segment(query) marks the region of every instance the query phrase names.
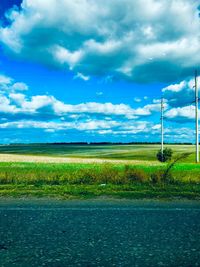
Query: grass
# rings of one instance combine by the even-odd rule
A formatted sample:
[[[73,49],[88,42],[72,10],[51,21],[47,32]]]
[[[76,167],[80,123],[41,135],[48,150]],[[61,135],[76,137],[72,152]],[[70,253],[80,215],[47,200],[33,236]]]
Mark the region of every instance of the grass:
[[[126,198],[178,198],[200,199],[200,165],[188,163],[178,163],[174,168],[172,174],[173,180],[169,182],[162,181],[154,182],[151,179],[152,173],[161,172],[166,168],[166,164],[156,166],[146,165],[137,165],[137,166],[121,164],[90,164],[70,163],[66,164],[38,163],[13,163],[8,162],[4,163],[0,163],[0,196],[11,196],[15,197],[24,196],[36,196],[40,197],[45,196],[64,198],[89,198],[103,196]]]
[[[13,185],[9,184],[7,185],[0,185],[0,191],[2,197],[22,197],[24,196],[47,197],[45,196],[66,199],[76,199],[78,198],[85,199],[97,197],[104,196],[119,198],[125,198],[134,199],[143,198],[164,199],[179,198],[196,199],[200,200],[200,186],[194,185],[182,184],[177,186],[171,185],[164,186],[162,185],[147,185],[143,184],[127,185],[117,185],[109,184],[103,187],[99,185],[42,185],[38,186],[34,185],[19,184]]]
[[[23,144],[19,145],[0,145],[0,153],[6,153],[26,155],[41,155],[61,157],[87,158],[113,159],[128,160],[139,160],[156,161],[156,152],[160,149],[160,145],[148,144],[140,145],[77,145],[69,145],[47,144]],[[166,145],[170,148],[177,154],[188,152],[193,153],[186,160],[185,162],[191,162],[191,163],[195,161],[195,147],[191,145]]]
[[[175,156],[187,152],[193,152],[188,158],[174,166],[169,178],[166,182],[162,180],[162,174],[167,165],[158,163],[155,156],[160,147],[159,145],[62,145],[34,144],[32,145],[4,145],[0,146],[0,154],[6,153],[24,155],[44,155],[52,157],[94,158],[107,159],[114,159],[127,160],[119,163],[106,164],[100,163],[96,164],[92,163],[48,163],[8,162],[0,162],[0,196],[47,196],[65,198],[87,198],[103,196],[130,198],[173,198],[175,197],[196,199],[200,199],[200,165],[193,163],[195,157],[194,153],[195,149],[193,145],[168,145],[174,152]],[[137,165],[131,165],[130,160],[137,160]]]

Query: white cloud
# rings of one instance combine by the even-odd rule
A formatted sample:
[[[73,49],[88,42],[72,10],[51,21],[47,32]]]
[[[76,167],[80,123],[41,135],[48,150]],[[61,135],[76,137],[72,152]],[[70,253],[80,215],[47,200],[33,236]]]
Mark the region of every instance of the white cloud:
[[[23,129],[32,130],[41,129],[47,133],[56,133],[59,131],[72,131],[84,132],[88,134],[101,135],[109,134],[115,136],[130,136],[132,137],[138,134],[147,133],[152,129],[152,134],[156,134],[157,129],[153,123],[136,119],[150,116],[159,110],[160,104],[155,103],[149,104],[139,108],[134,108],[129,105],[121,103],[122,104],[105,103],[89,102],[77,104],[68,104],[61,101],[50,95],[41,95],[27,96],[25,90],[29,87],[25,84],[16,82],[13,79],[9,78],[9,80],[2,79],[8,90],[3,90],[0,94],[0,112],[4,119],[0,123],[0,129],[11,130],[13,129],[18,130]],[[20,89],[24,91],[19,93]]]
[[[161,129],[161,125],[159,124],[157,124],[153,126],[152,129],[155,130],[160,130]]]
[[[134,112],[135,115],[142,116],[148,116],[155,112],[160,112],[161,106],[160,108],[160,103],[152,103],[154,104],[150,104],[143,106],[145,107],[135,109]],[[166,109],[167,108],[167,104],[165,104]]]
[[[7,16],[10,21],[10,25],[0,28],[0,38],[5,47],[14,52],[17,56],[49,65],[69,69],[86,77],[94,75],[107,77],[111,76],[143,82],[162,81],[169,82],[185,76],[191,75],[191,70],[200,64],[200,44],[199,40],[200,36],[199,29],[200,23],[198,6],[200,1],[192,0],[122,0],[103,0],[99,1],[93,0],[64,0],[60,1],[52,0],[24,0],[20,10],[13,9]]]
[[[94,120],[87,122],[88,121],[82,122],[52,122],[54,121],[48,122],[29,120],[21,120],[19,121],[13,121],[0,123],[0,128],[4,129],[7,128],[15,128],[22,129],[29,128],[44,129],[49,132],[73,129],[80,131],[88,131],[102,129],[110,129],[119,125],[119,122],[114,121]]]
[[[163,89],[163,95],[168,106],[168,110],[165,109],[166,111],[164,115],[167,120],[172,120],[170,121],[185,123],[194,121],[195,117],[195,108],[194,104],[195,100],[195,93],[194,82],[195,84],[194,78],[189,78],[191,79],[187,79],[175,84],[172,84],[164,88]],[[200,83],[200,77],[199,76],[197,80],[198,86]]]
[[[139,103],[143,100],[141,98],[135,97],[134,100],[135,102]]]
[[[0,112],[7,113],[7,114],[11,114],[15,113],[19,111],[16,106],[11,104],[9,99],[5,96],[0,95]]]
[[[24,91],[28,90],[28,86],[25,83],[21,82],[15,82],[13,78],[6,76],[2,74],[0,74],[0,90],[5,91],[13,91],[11,92],[18,91]]]
[[[154,113],[160,111],[160,103],[155,103],[149,104],[138,108],[134,108],[129,105],[121,103],[122,104],[105,103],[91,102],[76,104],[68,104],[58,100],[54,96],[48,95],[42,95],[28,96],[24,93],[26,92],[20,93],[17,91],[26,91],[29,86],[22,82],[15,82],[14,79],[4,75],[1,75],[1,85],[3,89],[0,93],[0,112],[8,115],[17,116],[22,118],[23,116],[31,118],[31,117],[38,118],[48,116],[48,118],[58,118],[63,120],[70,119],[78,120],[85,119],[91,116],[96,117],[103,117],[105,121],[112,121],[112,117],[117,117],[122,119],[129,120],[137,119],[144,116],[150,116]],[[102,92],[98,92],[98,95],[102,95]],[[135,99],[137,101],[139,100]]]
[[[170,85],[166,87],[161,91],[163,91],[163,95],[164,97],[172,107],[178,107],[187,106],[195,102],[195,98],[194,78],[191,78],[193,79],[184,80],[179,83]],[[200,84],[200,77],[198,77],[198,84]]]
[[[28,90],[28,86],[24,83],[20,82],[16,82],[18,83],[14,83],[11,88],[11,89],[15,91],[17,90],[21,91],[25,91]]]
[[[13,80],[13,79],[7,76],[0,74],[0,86],[5,85],[6,85],[10,84]]]
[[[165,118],[179,122],[185,123],[189,121],[193,121],[195,118],[195,107],[191,105],[189,106],[173,108],[165,112]]]
[[[103,92],[96,92],[97,97],[98,96],[102,96],[103,94]]]
[[[91,78],[90,77],[82,74],[83,73],[78,72],[74,77],[74,79],[81,79],[85,81],[87,81]]]
[[[16,93],[13,93],[9,94],[9,99],[11,100],[18,105],[22,105],[25,101],[26,96],[24,94]]]
[[[54,96],[37,95],[29,98],[24,94],[13,92],[8,95],[0,95],[0,111],[3,115],[4,120],[1,120],[0,125],[0,129],[41,129],[47,133],[55,133],[61,131],[70,131],[72,130],[89,134],[100,135],[107,135],[119,137],[129,137],[134,138],[141,135],[142,140],[151,140],[148,138],[154,138],[158,139],[160,135],[160,124],[154,123],[150,121],[143,121],[142,118],[150,116],[155,112],[160,113],[160,103],[152,103],[136,109],[124,104],[100,103],[92,102],[73,105],[66,104],[58,100]],[[167,110],[164,117],[171,121],[182,122],[194,120],[194,106],[189,107],[175,108]],[[165,127],[165,138],[172,141],[172,137],[177,138],[173,140],[181,140],[178,136],[182,136],[183,140],[191,139],[193,135],[191,130],[186,128],[182,129]],[[48,120],[44,116],[48,115]],[[140,121],[136,119],[140,117]]]
[[[130,106],[122,103],[120,104],[104,103],[90,102],[71,105],[58,100],[54,96],[48,95],[37,95],[29,97],[23,94],[16,91],[24,91],[28,89],[28,87],[26,84],[19,82],[15,83],[13,79],[9,78],[10,79],[2,79],[3,83],[7,90],[3,90],[1,93],[0,100],[3,103],[0,107],[0,112],[5,113],[16,114],[14,115],[20,114],[25,116],[29,115],[36,116],[34,115],[41,116],[46,115],[54,117],[67,118],[75,119],[79,119],[88,115],[104,116],[105,118],[109,116],[114,116],[123,117],[127,119],[136,119],[143,116],[149,116],[156,112],[160,111],[160,105],[156,103],[146,105],[135,109]],[[103,95],[100,91],[98,95]],[[6,84],[9,82],[9,85]]]
[[[79,62],[82,56],[82,51],[79,51],[71,52],[67,49],[63,47],[59,46],[56,46],[51,49],[51,53],[55,58],[56,62],[60,64],[64,64],[66,63],[69,67],[69,69],[73,69],[76,64],[77,63]]]
[[[0,112],[3,119],[0,123],[0,128],[5,129],[42,129],[46,132],[50,132],[54,133],[58,131],[70,130],[81,131],[86,133],[103,135],[124,136],[134,137],[135,136],[145,134],[145,136],[154,136],[159,139],[160,131],[160,126],[159,122],[160,112],[160,99],[153,99],[152,103],[142,106],[138,108],[134,108],[129,105],[121,103],[122,104],[105,103],[89,102],[77,104],[68,104],[61,101],[50,95],[42,95],[28,96],[24,90],[28,88],[27,84],[15,82],[12,78],[3,75],[1,81],[1,86],[6,86],[8,90],[2,90],[0,93]],[[171,85],[163,89],[166,98],[165,109],[165,118],[173,122],[189,122],[193,121],[195,117],[194,106],[190,105],[181,107],[171,107],[171,100],[172,96],[181,102],[181,97],[185,96],[187,91],[194,93],[193,83],[193,79],[176,84]],[[176,136],[177,141],[179,133],[185,141],[189,135],[191,139],[192,133],[189,128],[185,133],[183,127],[179,132],[178,128],[170,128],[165,126],[165,136],[167,140],[171,140],[172,136]],[[151,122],[149,116],[157,114],[157,119],[153,118],[156,123]],[[20,89],[25,92],[19,93]],[[147,121],[143,121],[144,117]]]
[[[51,111],[53,105],[56,100],[53,96],[39,95],[36,96],[32,96],[30,100],[25,99],[25,100],[21,105],[21,107],[22,111],[26,112],[30,112],[32,113],[36,112],[41,109],[47,107],[49,107]]]

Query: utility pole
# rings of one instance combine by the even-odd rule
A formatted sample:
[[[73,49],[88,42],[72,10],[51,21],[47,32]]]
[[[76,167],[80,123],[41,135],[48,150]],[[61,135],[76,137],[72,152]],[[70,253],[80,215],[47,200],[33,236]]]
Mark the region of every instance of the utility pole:
[[[198,99],[199,101],[198,95],[198,91],[197,76],[197,69],[195,72],[195,99],[196,107],[195,111],[196,123],[196,163],[199,163],[199,123],[198,119],[199,121],[198,110]]]
[[[164,105],[163,96],[161,99],[161,152],[163,157],[164,143],[164,125],[163,121],[164,117],[163,114],[164,116]]]

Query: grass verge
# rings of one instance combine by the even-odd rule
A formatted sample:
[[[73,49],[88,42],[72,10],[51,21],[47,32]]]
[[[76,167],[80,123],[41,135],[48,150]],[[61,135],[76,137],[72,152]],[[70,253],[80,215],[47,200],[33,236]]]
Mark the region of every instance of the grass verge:
[[[119,164],[56,164],[32,163],[0,163],[0,196],[19,197],[25,196],[46,197],[46,196],[66,199],[81,198],[85,199],[104,196],[122,198],[138,199],[141,198],[153,198],[164,199],[177,198],[200,199],[200,165],[195,165],[187,163],[180,163],[175,166],[169,180],[163,181],[159,176],[166,167],[166,165],[161,166],[135,166]],[[155,181],[155,177],[159,178]]]
[[[182,198],[200,200],[200,185],[189,185],[183,184],[178,186],[172,185],[155,185],[153,186],[149,184],[120,185],[116,185],[108,184],[102,187],[101,185],[39,185],[41,186],[21,184],[15,185],[8,184],[6,185],[0,185],[0,195],[3,197],[53,197],[63,199],[86,199],[100,197],[102,196],[118,198],[139,199],[167,199]]]

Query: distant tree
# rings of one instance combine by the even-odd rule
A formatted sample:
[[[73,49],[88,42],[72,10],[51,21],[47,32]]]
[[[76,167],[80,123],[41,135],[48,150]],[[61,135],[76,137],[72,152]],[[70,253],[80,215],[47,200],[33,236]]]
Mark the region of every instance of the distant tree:
[[[161,162],[163,162],[170,161],[172,157],[173,152],[172,149],[168,148],[165,148],[163,151],[163,153],[160,149],[158,152],[156,156],[157,156],[157,159]]]

